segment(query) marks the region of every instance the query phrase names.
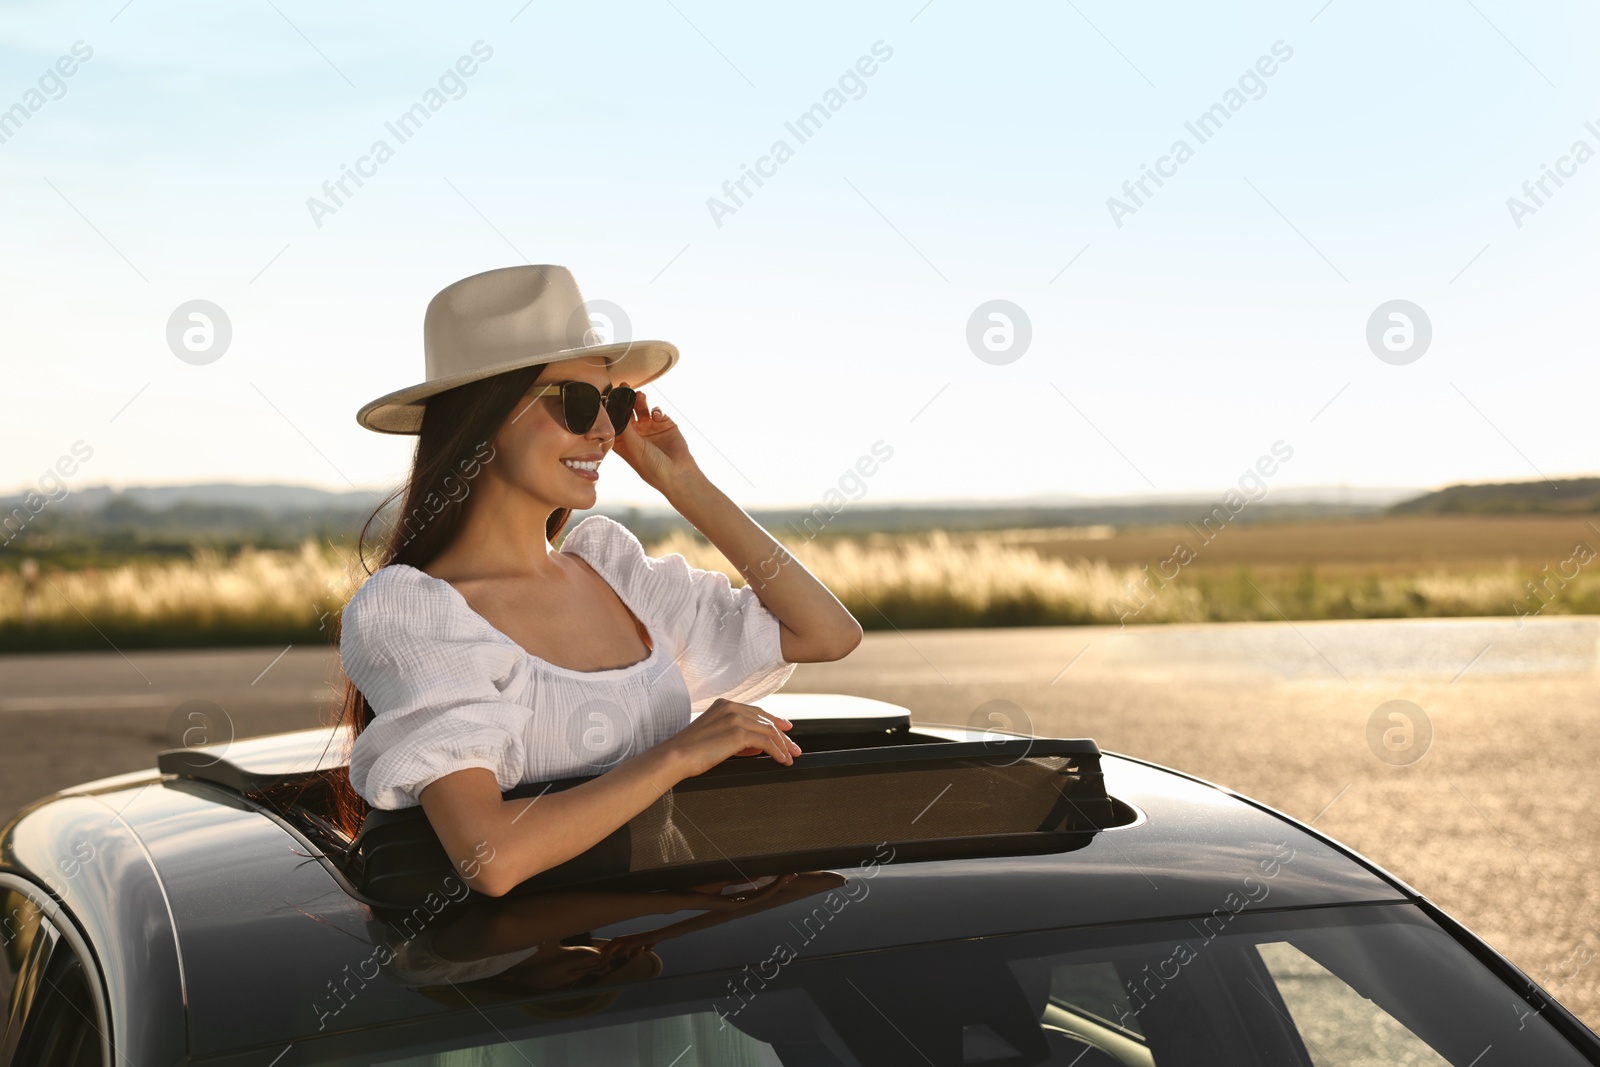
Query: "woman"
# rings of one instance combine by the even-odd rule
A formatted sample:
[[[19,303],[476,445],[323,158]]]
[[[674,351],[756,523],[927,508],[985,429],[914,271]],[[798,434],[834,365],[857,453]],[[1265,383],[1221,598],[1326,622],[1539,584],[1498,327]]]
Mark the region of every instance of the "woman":
[[[371,430],[419,435],[400,519],[390,533],[380,565],[343,611],[339,641],[347,681],[344,720],[355,735],[349,757],[349,785],[369,805],[388,808],[421,805],[449,856],[473,889],[495,896],[589,848],[662,798],[673,785],[732,756],[767,754],[787,765],[801,749],[784,735],[790,723],[749,704],[781,687],[798,663],[840,659],[858,645],[862,628],[833,595],[700,471],[674,421],[635,389],[673,367],[678,350],[660,341],[598,343],[571,273],[558,266],[521,266],[477,274],[445,288],[429,304],[424,326],[428,380],[364,405],[357,420]],[[598,476],[614,451],[748,577],[737,591],[722,573],[690,567],[681,555],[650,558],[627,528],[604,516],[590,515],[553,548],[571,512],[596,506]],[[519,783],[598,775],[575,788],[508,803],[501,794]],[[682,847],[681,837],[660,844],[667,855]]]

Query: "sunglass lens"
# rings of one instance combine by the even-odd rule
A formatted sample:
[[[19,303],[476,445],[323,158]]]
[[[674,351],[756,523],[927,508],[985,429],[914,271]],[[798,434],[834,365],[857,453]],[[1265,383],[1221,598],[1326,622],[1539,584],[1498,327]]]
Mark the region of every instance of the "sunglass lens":
[[[563,414],[568,430],[575,434],[586,434],[593,425],[600,408],[600,392],[594,385],[584,382],[567,382],[562,387]]]
[[[607,410],[616,433],[621,434],[629,424],[636,394],[635,390],[626,386],[614,386],[611,391],[607,403]]]

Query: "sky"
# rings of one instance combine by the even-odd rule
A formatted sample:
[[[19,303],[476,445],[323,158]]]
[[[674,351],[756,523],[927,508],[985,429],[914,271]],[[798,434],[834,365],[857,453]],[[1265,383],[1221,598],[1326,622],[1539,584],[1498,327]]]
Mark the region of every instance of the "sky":
[[[544,0],[438,5],[246,0],[242,3],[10,3],[0,27],[0,167],[6,416],[0,423],[0,492],[25,492],[71,456],[69,486],[235,481],[388,489],[405,478],[414,440],[361,429],[354,414],[368,399],[423,380],[422,315],[433,294],[458,278],[523,262],[569,266],[588,300],[623,308],[633,337],[671,340],[682,361],[646,393],[678,420],[702,469],[745,506],[811,505],[842,486],[864,501],[1224,492],[1269,456],[1271,489],[1322,485],[1413,486],[1595,473],[1593,320],[1600,152],[1600,8],[1568,2],[1528,8],[1504,0],[1194,4],[892,2],[770,6],[685,0],[561,6]],[[168,335],[194,300],[219,308],[229,339],[197,356]],[[600,504],[662,503],[622,462],[601,471]],[[386,125],[431,94],[437,109],[403,142]],[[323,190],[349,167],[369,175],[336,201]],[[825,114],[802,139],[789,127],[817,104]]]

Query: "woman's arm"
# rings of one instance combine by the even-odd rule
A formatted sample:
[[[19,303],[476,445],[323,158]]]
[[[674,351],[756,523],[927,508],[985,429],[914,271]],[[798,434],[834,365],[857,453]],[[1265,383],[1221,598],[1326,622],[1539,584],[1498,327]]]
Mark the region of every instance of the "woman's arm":
[[[473,890],[499,897],[528,878],[583,853],[650,806],[682,779],[697,775],[733,755],[768,755],[787,767],[802,750],[784,735],[792,726],[788,720],[750,705],[719,699],[685,727],[658,744],[577,786],[532,798],[504,799],[495,774],[486,768],[465,768],[444,774],[423,787],[417,796],[435,833],[455,867]]]
[[[783,659],[791,663],[840,660],[861,642],[862,628],[834,594],[767,532],[697,469],[682,473],[664,490],[669,503],[716,547],[742,575],[764,605],[779,619]]]
[[[839,660],[859,645],[863,628],[833,593],[700,471],[674,422],[657,408],[649,410],[643,391],[636,396],[634,421],[616,441],[617,452],[734,565],[763,604],[779,620],[782,657],[791,663]]]
[[[576,787],[531,798],[505,800],[491,770],[470,768],[448,773],[424,787],[418,797],[431,825],[457,870],[472,888],[489,896],[500,896],[529,877],[593,847],[621,825],[650,806],[682,778],[671,749],[657,746]]]

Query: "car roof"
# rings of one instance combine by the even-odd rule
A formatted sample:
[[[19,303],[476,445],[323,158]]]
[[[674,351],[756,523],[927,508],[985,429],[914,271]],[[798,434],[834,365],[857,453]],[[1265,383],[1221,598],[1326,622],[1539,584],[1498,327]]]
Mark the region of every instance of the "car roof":
[[[398,925],[355,898],[337,868],[276,814],[218,784],[148,771],[83,784],[33,804],[0,836],[0,855],[15,864],[52,855],[64,836],[102,840],[104,855],[157,883],[168,916],[150,915],[145,930],[104,931],[102,937],[144,937],[148,955],[163,923],[176,942],[180,980],[188,1006],[190,1056],[201,1056],[379,1024],[457,1009],[378,974],[394,947],[417,936],[434,915],[413,913]],[[831,919],[827,938],[800,946],[798,958],[1029,931],[1211,914],[1218,909],[1304,907],[1411,900],[1406,887],[1300,823],[1214,784],[1135,758],[1102,752],[1100,765],[1107,793],[1133,809],[1133,822],[1095,833],[1080,847],[1052,853],[892,863],[864,854],[860,866],[828,868],[859,884],[870,878],[870,893]],[[657,946],[666,976],[737,970],[764,955],[818,907],[816,898],[801,898],[760,911],[735,915]],[[328,748],[329,731],[316,729],[235,742],[232,752],[316,762]],[[917,725],[952,739],[977,735],[963,728]],[[589,931],[598,938],[623,931],[615,924]],[[76,887],[81,897],[99,884],[88,879]],[[107,968],[133,965],[115,952]],[[148,980],[133,968],[125,980]]]

